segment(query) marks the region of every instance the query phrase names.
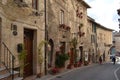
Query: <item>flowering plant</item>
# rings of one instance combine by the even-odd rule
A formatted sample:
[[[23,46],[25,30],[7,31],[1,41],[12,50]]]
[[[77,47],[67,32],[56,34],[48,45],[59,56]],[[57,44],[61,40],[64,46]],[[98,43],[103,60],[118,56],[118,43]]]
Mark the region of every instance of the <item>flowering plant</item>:
[[[60,53],[56,55],[55,66],[59,68],[66,66],[65,65],[65,61],[69,59],[69,58],[68,54],[64,53]]]
[[[66,26],[65,24],[60,24],[59,27],[64,29]]]
[[[69,30],[72,29],[68,26],[67,25],[66,30]]]
[[[51,71],[54,75],[55,74],[59,72],[58,68],[55,67],[51,69]]]

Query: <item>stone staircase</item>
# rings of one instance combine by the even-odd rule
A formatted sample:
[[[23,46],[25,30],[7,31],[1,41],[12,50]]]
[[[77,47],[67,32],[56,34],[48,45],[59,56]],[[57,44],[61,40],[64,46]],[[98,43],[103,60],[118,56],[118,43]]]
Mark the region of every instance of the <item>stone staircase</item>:
[[[19,75],[19,71],[15,71],[14,69],[15,69],[14,65],[15,61],[16,60],[14,55],[13,54],[9,49],[5,43],[3,42],[0,44],[1,45],[0,49],[1,47],[0,52],[0,80],[21,80],[24,78],[20,78]]]
[[[19,80],[23,80],[23,78],[21,77],[19,77],[19,72],[18,71],[14,71],[14,75],[13,73],[14,77],[13,79],[12,78],[12,72],[13,71],[9,72],[4,65],[0,62],[0,80]]]

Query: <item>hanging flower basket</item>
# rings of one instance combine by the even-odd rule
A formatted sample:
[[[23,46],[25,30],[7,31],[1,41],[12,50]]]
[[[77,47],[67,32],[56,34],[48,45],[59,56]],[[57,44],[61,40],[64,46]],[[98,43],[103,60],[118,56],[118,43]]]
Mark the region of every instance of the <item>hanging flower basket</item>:
[[[76,12],[77,13],[80,11],[77,9]]]
[[[79,37],[83,36],[80,34],[83,32],[79,31],[78,33]]]
[[[85,34],[85,32],[83,32],[82,35],[83,37]]]
[[[82,14],[84,13],[78,11],[77,9],[76,11],[76,16],[80,18],[83,18]]]
[[[65,24],[61,24],[60,23],[59,28],[61,28],[65,29],[66,25]]]
[[[78,33],[79,37],[81,37],[85,35],[85,32],[83,32],[79,31]]]
[[[79,17],[79,13],[77,13],[76,16]]]
[[[71,28],[68,26],[67,25],[66,30],[70,31]]]

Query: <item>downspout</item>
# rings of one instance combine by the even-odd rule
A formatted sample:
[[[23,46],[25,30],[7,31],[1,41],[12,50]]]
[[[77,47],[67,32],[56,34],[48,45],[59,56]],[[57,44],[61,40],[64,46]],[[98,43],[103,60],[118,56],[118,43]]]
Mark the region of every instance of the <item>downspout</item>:
[[[44,6],[45,14],[44,15],[45,19],[44,17],[45,21],[45,41],[49,41],[47,39],[47,32],[48,34],[47,29],[47,23],[46,19],[47,21],[46,17],[47,19],[46,15],[46,11],[47,13],[46,8],[46,0],[44,0]],[[44,66],[45,74],[46,76],[47,74],[47,43],[45,43],[45,60],[44,58],[45,62],[44,64],[45,68]]]
[[[95,53],[96,60],[95,58],[96,61],[94,62],[97,62],[98,53],[97,48],[98,47],[97,40],[97,28],[95,24],[94,28],[95,26],[95,37],[96,35],[95,42],[95,47],[96,55]]]

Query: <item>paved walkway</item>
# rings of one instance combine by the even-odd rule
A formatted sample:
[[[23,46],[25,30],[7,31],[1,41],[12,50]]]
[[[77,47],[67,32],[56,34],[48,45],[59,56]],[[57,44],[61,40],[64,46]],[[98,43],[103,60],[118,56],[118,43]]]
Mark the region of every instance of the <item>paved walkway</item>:
[[[68,73],[73,71],[77,69],[88,67],[93,65],[97,65],[95,64],[90,64],[87,66],[83,66],[71,69],[68,69],[63,72],[59,73],[55,75],[53,75],[49,74],[40,78],[36,78],[36,79],[35,78],[30,80],[49,80],[50,80],[58,76],[60,76]]]

